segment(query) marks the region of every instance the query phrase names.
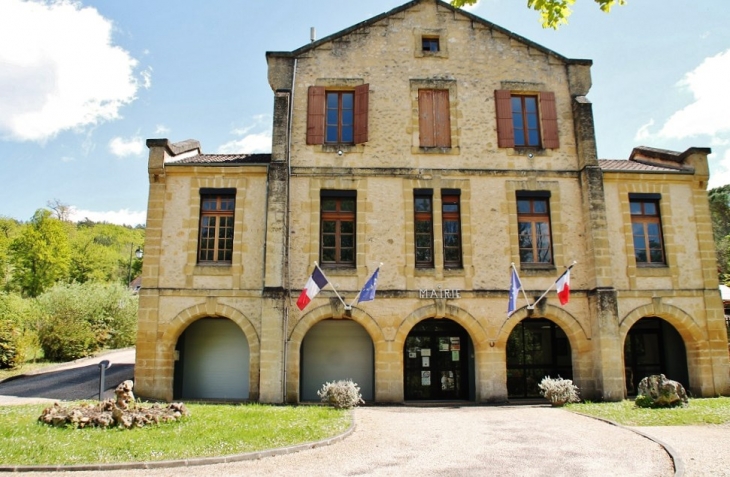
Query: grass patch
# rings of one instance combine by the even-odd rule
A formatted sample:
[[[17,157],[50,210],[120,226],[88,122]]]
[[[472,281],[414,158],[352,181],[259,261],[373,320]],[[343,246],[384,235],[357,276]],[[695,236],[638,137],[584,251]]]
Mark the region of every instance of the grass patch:
[[[565,409],[610,420],[626,426],[668,426],[722,424],[730,424],[730,398],[726,397],[714,398],[690,399],[688,407],[682,408],[637,408],[632,400],[610,403],[579,403],[567,405]]]
[[[3,406],[0,411],[0,465],[61,465],[169,460],[228,455],[281,447],[319,440],[334,436],[346,430],[351,423],[350,412],[319,406],[270,406],[258,404],[242,405],[220,405],[186,404],[192,414],[178,422],[132,430],[88,428],[82,429],[56,428],[39,423],[37,419],[46,405]]]

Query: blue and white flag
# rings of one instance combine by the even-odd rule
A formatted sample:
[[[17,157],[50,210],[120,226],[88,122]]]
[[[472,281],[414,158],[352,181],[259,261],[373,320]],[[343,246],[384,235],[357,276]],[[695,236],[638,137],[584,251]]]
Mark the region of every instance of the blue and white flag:
[[[367,281],[359,294],[358,303],[363,302],[370,301],[374,301],[377,284],[379,270],[379,266],[373,274]]]
[[[521,282],[513,266],[512,270],[510,287],[509,292],[509,300],[507,313],[508,317],[516,311],[517,305],[517,299],[519,291],[522,287]]]

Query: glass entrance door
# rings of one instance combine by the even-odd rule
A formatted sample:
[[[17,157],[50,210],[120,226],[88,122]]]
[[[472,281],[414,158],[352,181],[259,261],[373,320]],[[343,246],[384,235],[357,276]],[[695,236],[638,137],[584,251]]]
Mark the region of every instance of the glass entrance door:
[[[459,324],[447,319],[429,319],[421,322],[412,330],[406,340],[404,350],[404,388],[406,400],[469,400],[469,370],[468,365],[470,342],[467,332]]]

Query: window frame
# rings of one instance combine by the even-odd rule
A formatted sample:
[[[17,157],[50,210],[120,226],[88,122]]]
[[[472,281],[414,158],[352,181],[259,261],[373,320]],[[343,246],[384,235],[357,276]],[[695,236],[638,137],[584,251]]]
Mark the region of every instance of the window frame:
[[[555,93],[548,91],[527,91],[495,90],[496,125],[499,148],[532,149],[556,149],[560,147]],[[537,97],[536,104],[537,127],[539,138],[537,145],[519,145],[515,143],[515,135],[512,104],[512,98],[525,98],[527,97]],[[523,124],[525,124],[524,105],[522,109],[523,117]]]
[[[440,37],[436,35],[424,35],[421,38],[422,53],[427,54],[433,54],[437,53],[441,51],[440,42]]]
[[[356,221],[357,211],[356,191],[321,191],[320,206],[320,239],[319,250],[320,266],[327,268],[356,268],[357,223]],[[346,235],[351,235],[352,245],[348,247],[342,247],[342,238]],[[324,210],[325,202],[329,200],[335,200],[335,210]],[[352,222],[352,233],[342,232],[342,223]],[[343,260],[342,255],[343,249],[351,249],[352,260]],[[335,222],[335,228],[334,232],[325,231],[325,222]],[[325,251],[334,249],[334,260],[325,260]],[[325,236],[334,235],[334,245],[325,245]],[[343,210],[342,204],[346,201],[352,201],[352,210]]]
[[[520,265],[531,268],[554,267],[554,256],[551,217],[550,194],[548,191],[517,191],[516,196],[517,225],[518,237],[517,235],[518,248],[518,254],[520,261]],[[529,224],[530,247],[523,247],[521,238],[522,236],[521,223]],[[520,201],[527,201],[529,204],[529,212],[520,212]],[[545,206],[545,212],[536,212],[536,202],[544,202]],[[538,233],[538,224],[546,224],[547,229],[547,233]],[[534,259],[530,261],[524,260],[523,251],[529,251]],[[547,249],[548,256],[546,260],[541,259],[540,250]],[[548,242],[546,247],[540,247],[540,238],[546,237]]]
[[[632,244],[634,252],[634,257],[637,267],[667,267],[666,247],[663,235],[663,230],[660,205],[661,199],[660,194],[629,194],[629,212],[631,219],[631,228]],[[651,237],[657,236],[659,246],[660,260],[652,260]],[[637,248],[637,235],[634,230],[636,225],[641,226],[642,232],[641,236],[644,241],[645,246],[641,248]],[[650,225],[656,225],[658,230],[656,235],[650,234],[649,231]],[[646,213],[647,205],[653,205],[655,213]],[[639,250],[643,250],[645,256],[645,260],[640,260],[639,254]],[[640,213],[634,213],[634,205],[639,205]]]
[[[435,263],[434,256],[434,239],[433,230],[434,226],[433,215],[433,189],[414,189],[414,256],[416,268],[434,268]],[[428,200],[428,211],[418,211],[418,200]],[[419,251],[426,250],[430,258],[427,260],[419,260]],[[428,223],[428,232],[419,232],[419,222]],[[422,239],[421,244],[428,242],[425,246],[419,246],[419,236]]]
[[[342,145],[347,146],[362,144],[369,141],[368,133],[369,84],[360,84],[355,86],[325,86],[313,85],[308,88],[307,120],[306,125],[306,145],[332,146]],[[352,103],[352,141],[342,141],[342,119],[341,108],[338,109],[337,140],[327,140],[327,114],[328,110],[327,99],[327,94],[339,94],[338,105],[342,104],[341,94],[353,94]]]
[[[532,94],[512,94],[511,99],[512,119],[514,139],[514,147],[541,147],[542,144],[540,126],[540,117],[538,105],[538,95]],[[522,131],[522,143],[518,143],[518,131]],[[534,111],[529,111],[528,101],[533,102]],[[536,137],[534,143],[529,131],[535,131]],[[534,117],[534,127],[530,127],[530,118]],[[519,112],[515,107],[515,101],[519,101]],[[521,114],[521,121],[519,121],[516,113]]]
[[[461,191],[458,189],[441,189],[441,221],[442,231],[443,263],[444,269],[463,269],[463,264],[462,228],[461,213]],[[450,232],[447,231],[447,222],[456,222],[456,232]],[[456,254],[458,255],[458,259],[447,259],[449,250],[456,250]],[[448,244],[447,236],[456,236],[456,244],[452,246]],[[456,211],[447,211],[445,207],[456,204]]]
[[[228,265],[232,264],[235,228],[235,202],[236,198],[235,189],[200,189],[200,207],[198,231],[197,258],[197,263],[204,265]],[[211,200],[215,201],[215,209],[206,209],[206,204]],[[229,236],[222,237],[222,226],[229,232]],[[213,237],[204,237],[204,233],[213,230]],[[212,240],[213,248],[205,247],[210,240]],[[215,219],[213,225],[208,224],[211,218]],[[222,208],[223,203],[229,204],[228,208]],[[223,240],[223,248],[221,248],[221,240]],[[222,224],[224,218],[228,219]],[[206,258],[212,255],[212,259]]]
[[[354,128],[355,118],[354,111],[355,95],[353,90],[325,90],[325,125],[324,144],[354,144]],[[335,111],[337,119],[336,123],[330,123],[330,111]],[[330,97],[337,97],[337,108],[332,108],[330,102]],[[352,140],[343,140],[345,129],[348,129]],[[347,124],[344,118],[346,111],[349,111],[351,123]],[[336,136],[333,140],[330,136],[330,128],[336,128]],[[346,108],[345,96],[349,96],[350,108]]]

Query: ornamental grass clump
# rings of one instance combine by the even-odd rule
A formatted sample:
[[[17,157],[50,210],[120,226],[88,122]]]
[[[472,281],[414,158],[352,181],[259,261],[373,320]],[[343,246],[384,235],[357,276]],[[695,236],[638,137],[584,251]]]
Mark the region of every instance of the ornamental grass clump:
[[[349,409],[355,407],[360,404],[364,403],[361,395],[359,386],[351,380],[340,380],[335,382],[326,382],[317,393],[322,402],[330,405],[337,409]]]
[[[572,403],[580,401],[578,387],[573,384],[572,380],[564,379],[559,376],[556,380],[546,375],[539,384],[540,392],[541,395],[550,401],[551,405],[556,406],[561,406],[567,403]]]

